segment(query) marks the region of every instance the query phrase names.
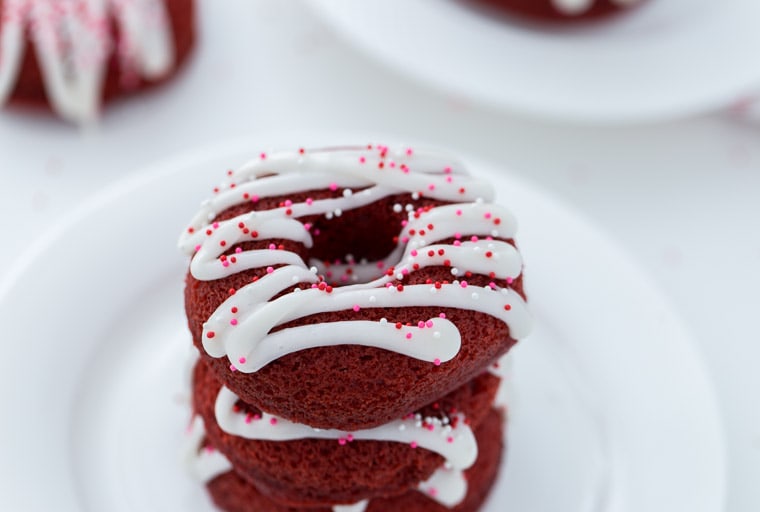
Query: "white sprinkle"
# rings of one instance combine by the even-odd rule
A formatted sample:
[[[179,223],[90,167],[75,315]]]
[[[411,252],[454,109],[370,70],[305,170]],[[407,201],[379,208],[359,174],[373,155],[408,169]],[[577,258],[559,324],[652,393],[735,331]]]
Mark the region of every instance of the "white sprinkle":
[[[479,204],[483,204],[484,203],[484,199],[480,197],[479,197],[475,199],[475,203]]]
[[[495,229],[491,231],[491,236],[496,237],[500,236],[499,235],[499,231]]]
[[[352,196],[353,192],[351,189],[344,189],[343,192],[343,196],[347,198],[351,196]]]
[[[402,280],[404,276],[401,272],[400,272],[396,274],[396,278],[399,280]]]
[[[369,302],[372,303],[376,302],[376,296],[373,295],[369,297]]]
[[[440,331],[436,331],[433,333],[433,337],[436,339],[440,339],[441,338],[441,334]]]
[[[408,204],[405,206],[405,210],[409,212],[411,212],[414,208],[412,204]]]
[[[340,217],[342,214],[342,210],[338,208],[338,209],[335,210],[334,213],[336,217]]]
[[[381,324],[385,324],[387,323],[387,319],[384,317],[379,320],[379,321]]]
[[[401,431],[404,431],[406,429],[406,425],[404,424],[400,424],[398,428],[400,432]]]
[[[403,209],[402,205],[398,203],[397,203],[393,205],[393,211],[397,213],[400,213]]]
[[[315,266],[311,266],[309,270],[314,274],[317,274],[318,270],[319,269]]]
[[[420,198],[420,194],[417,192],[413,192],[411,196],[413,200],[418,200]]]
[[[452,267],[450,272],[451,272],[452,275],[457,276],[459,273],[459,269],[456,268],[456,267]]]
[[[326,213],[325,214],[325,218],[329,220],[333,218],[333,214],[332,212],[328,212]]]

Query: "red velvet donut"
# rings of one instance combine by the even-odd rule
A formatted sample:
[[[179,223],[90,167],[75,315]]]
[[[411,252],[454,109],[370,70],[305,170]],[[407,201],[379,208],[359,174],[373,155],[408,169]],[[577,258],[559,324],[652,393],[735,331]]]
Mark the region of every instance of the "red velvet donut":
[[[100,0],[86,4],[69,0],[54,2],[39,0],[0,0],[0,35],[5,41],[0,60],[0,104],[6,103],[49,108],[65,119],[75,122],[89,122],[97,116],[102,103],[162,83],[175,74],[188,57],[195,39],[195,0]],[[68,31],[69,26],[75,26],[75,31]],[[131,21],[128,26],[125,21],[128,17]]]

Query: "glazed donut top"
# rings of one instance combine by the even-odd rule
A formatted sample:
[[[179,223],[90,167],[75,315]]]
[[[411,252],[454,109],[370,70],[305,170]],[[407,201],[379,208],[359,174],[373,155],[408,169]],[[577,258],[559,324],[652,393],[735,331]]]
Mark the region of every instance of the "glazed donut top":
[[[99,110],[102,87],[111,53],[117,54],[122,70],[122,77],[157,79],[168,73],[174,63],[175,53],[164,0],[3,0],[0,16],[0,104],[5,103],[14,89],[20,72],[28,34],[33,42],[49,102],[56,113],[65,119],[80,123],[95,120]],[[115,21],[120,37],[115,49],[111,34],[111,20]]]
[[[551,0],[555,8],[559,11],[567,15],[579,15],[589,10],[595,3],[601,0]],[[613,4],[624,7],[632,5],[641,0],[608,0]]]
[[[203,325],[203,347],[211,357],[229,357],[232,371],[255,372],[276,359],[290,353],[319,346],[354,344],[383,348],[438,365],[454,358],[462,345],[458,327],[443,315],[421,319],[417,325],[402,325],[387,321],[351,320],[350,315],[366,308],[396,308],[421,306],[448,307],[482,312],[505,322],[515,340],[529,333],[532,322],[523,298],[508,285],[522,272],[522,260],[515,246],[505,241],[513,238],[517,221],[505,208],[492,204],[493,190],[489,184],[469,176],[461,162],[437,152],[371,145],[264,154],[228,174],[228,178],[205,203],[180,238],[179,246],[191,256],[190,273],[198,280],[217,280],[253,268],[267,269],[264,276],[238,289],[226,299]],[[255,239],[285,239],[313,247],[312,226],[298,219],[321,214],[330,219],[383,198],[406,193],[417,199],[423,196],[452,204],[416,209],[411,205],[393,204],[394,212],[408,211],[408,219],[401,224],[396,249],[382,261],[352,261],[331,266],[329,271],[351,277],[346,286],[332,288],[319,273],[327,270],[319,260],[304,262],[299,255],[270,244],[269,248],[243,250],[239,244]],[[247,213],[218,222],[215,216],[233,206],[267,197],[281,198],[321,189],[337,192],[330,198],[281,201],[279,207]],[[404,285],[405,277],[430,265],[450,268],[451,282]],[[305,316],[345,310],[349,320],[294,326],[271,332],[277,327]],[[465,278],[469,272],[488,276],[493,280],[486,286],[469,286]]]

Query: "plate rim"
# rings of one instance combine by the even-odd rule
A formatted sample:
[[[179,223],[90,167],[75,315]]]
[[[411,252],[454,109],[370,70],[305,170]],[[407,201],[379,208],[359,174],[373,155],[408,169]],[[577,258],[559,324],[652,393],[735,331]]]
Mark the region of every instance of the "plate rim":
[[[533,101],[527,102],[522,99],[494,94],[492,90],[473,90],[471,85],[466,85],[458,79],[450,80],[438,80],[416,67],[397,52],[390,51],[388,46],[372,38],[357,35],[357,31],[349,27],[348,18],[340,18],[337,6],[355,5],[349,0],[304,0],[318,19],[348,45],[356,47],[386,68],[418,85],[452,97],[461,98],[483,108],[493,109],[543,121],[579,124],[584,126],[609,125],[626,126],[636,124],[672,121],[729,108],[742,98],[754,93],[760,88],[760,65],[757,72],[726,82],[721,82],[719,87],[696,89],[702,91],[699,95],[693,93],[672,95],[666,101],[658,100],[630,107],[623,106],[628,102],[620,100],[615,110],[593,111],[568,105],[559,108],[553,103],[548,107],[542,102]],[[715,75],[704,71],[697,83],[708,83],[704,78]],[[412,0],[416,6],[429,4],[429,0]],[[727,2],[726,5],[740,5],[735,2]],[[479,76],[482,83],[488,76]],[[465,6],[456,6],[461,10],[465,10]],[[472,18],[482,17],[473,13]],[[368,0],[376,3],[383,0]],[[638,9],[648,8],[641,5]]]

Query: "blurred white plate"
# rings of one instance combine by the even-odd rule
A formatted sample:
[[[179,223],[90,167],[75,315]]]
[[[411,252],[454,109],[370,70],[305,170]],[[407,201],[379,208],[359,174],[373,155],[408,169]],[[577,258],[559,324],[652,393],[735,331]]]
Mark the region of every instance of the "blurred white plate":
[[[469,6],[465,0],[309,0],[316,11],[350,41],[402,73],[441,90],[475,102],[536,116],[580,122],[619,122],[652,121],[698,113],[728,105],[753,88],[760,88],[760,2],[754,0],[650,0],[618,17],[570,28],[551,28],[492,18]]]
[[[165,161],[105,190],[58,223],[25,254],[0,287],[0,319],[4,349],[0,364],[0,438],[6,440],[0,464],[0,509],[18,511],[200,512],[213,510],[200,485],[187,478],[177,456],[189,414],[184,401],[184,364],[191,341],[185,325],[182,294],[185,259],[175,247],[175,240],[197,206],[228,167],[237,165],[262,148],[247,141],[236,141]],[[669,306],[630,259],[573,212],[541,192],[484,162],[468,158],[472,171],[495,181],[501,200],[521,218],[519,238],[527,263],[527,284],[538,327],[534,335],[515,348],[514,385],[515,401],[510,420],[508,461],[485,511],[579,512],[599,510],[629,512],[719,512],[725,495],[724,448],[714,394],[691,343]],[[346,141],[324,136],[299,139],[298,145],[315,146]]]

